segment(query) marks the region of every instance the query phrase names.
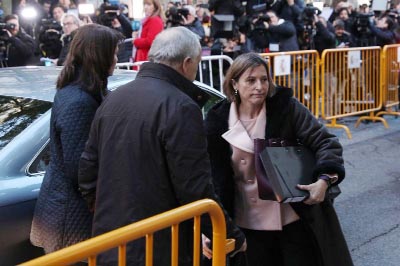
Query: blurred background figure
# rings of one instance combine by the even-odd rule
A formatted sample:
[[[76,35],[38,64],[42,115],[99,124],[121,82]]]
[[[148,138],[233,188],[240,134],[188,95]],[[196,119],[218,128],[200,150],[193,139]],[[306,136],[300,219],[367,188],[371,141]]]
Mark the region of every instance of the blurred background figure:
[[[25,66],[32,63],[32,60],[34,60],[35,42],[33,38],[27,34],[20,28],[18,16],[14,15],[8,15],[3,19],[6,24],[5,29],[1,29],[1,36],[0,49],[1,53],[0,57],[1,63],[1,67]]]
[[[62,5],[58,4],[59,5],[55,5],[52,9],[52,15],[55,21],[56,21],[61,24],[61,20],[63,16],[66,12],[66,10]]]
[[[103,25],[113,29],[121,33],[127,39],[131,37],[133,32],[131,24],[129,20],[121,11],[119,5],[112,5],[106,2],[100,6],[100,13],[97,19],[97,22]],[[132,54],[132,44],[129,40],[128,42],[124,42],[119,45],[118,62],[129,62]]]
[[[60,52],[58,58],[55,63],[59,66],[63,65],[69,50],[70,44],[73,38],[76,31],[80,26],[81,22],[75,15],[71,14],[66,14],[63,18],[62,20],[63,34],[61,37],[62,47]]]
[[[148,59],[148,53],[153,41],[158,34],[164,29],[164,14],[160,0],[144,0],[144,9],[145,17],[141,23],[141,27],[139,31],[135,31],[131,34],[133,39],[132,41],[134,46],[132,50],[132,62],[147,61]]]

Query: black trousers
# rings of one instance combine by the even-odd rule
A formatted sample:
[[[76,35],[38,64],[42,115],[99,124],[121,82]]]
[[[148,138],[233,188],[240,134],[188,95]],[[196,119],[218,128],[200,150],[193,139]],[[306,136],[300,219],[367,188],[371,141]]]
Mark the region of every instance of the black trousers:
[[[304,223],[300,220],[283,227],[283,231],[261,231],[245,229],[241,228],[246,236],[247,244],[247,250],[244,258],[240,259],[242,261],[240,265],[246,264],[249,266],[318,266],[322,265],[319,253],[314,240],[311,234]],[[243,259],[247,260],[247,263],[243,263]]]

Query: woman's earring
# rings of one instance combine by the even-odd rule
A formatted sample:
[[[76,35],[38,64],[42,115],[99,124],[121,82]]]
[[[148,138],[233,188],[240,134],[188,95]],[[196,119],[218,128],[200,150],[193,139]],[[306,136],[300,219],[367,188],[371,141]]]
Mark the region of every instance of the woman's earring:
[[[234,95],[237,96],[238,96],[238,91],[235,87],[234,91]]]

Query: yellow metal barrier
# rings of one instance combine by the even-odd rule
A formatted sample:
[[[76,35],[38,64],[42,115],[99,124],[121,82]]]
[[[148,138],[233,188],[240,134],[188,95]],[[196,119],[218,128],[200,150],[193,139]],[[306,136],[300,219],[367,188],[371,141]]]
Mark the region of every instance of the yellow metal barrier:
[[[345,130],[349,138],[351,138],[351,133],[348,127],[337,123],[338,118],[368,113],[369,115],[360,117],[356,124],[356,128],[362,120],[366,120],[381,121],[385,127],[388,127],[387,123],[383,118],[374,116],[374,111],[380,110],[382,106],[382,92],[380,84],[380,67],[381,51],[380,47],[357,47],[359,48],[333,49],[324,50],[321,57],[321,110],[322,118],[331,122],[325,125],[329,127],[341,128]]]
[[[381,80],[383,100],[384,111],[381,111],[376,114],[377,116],[384,115],[395,115],[400,116],[400,112],[395,112],[392,108],[399,105],[399,85],[400,59],[400,44],[393,45],[385,45],[382,51],[381,70]]]
[[[226,258],[226,253],[230,252],[234,249],[235,241],[231,239],[226,240],[226,231],[224,214],[218,204],[212,200],[206,199],[194,202],[123,227],[85,241],[27,262],[20,264],[22,266],[56,266],[67,265],[81,261],[88,258],[89,266],[96,266],[96,255],[113,248],[118,247],[119,261],[119,266],[126,265],[126,243],[146,236],[146,266],[152,266],[153,250],[153,234],[157,231],[170,227],[172,236],[171,251],[171,265],[178,266],[178,243],[179,223],[189,219],[194,218],[194,243],[193,266],[200,265],[200,216],[205,213],[209,213],[212,222],[213,230],[213,255],[212,266],[225,266]]]
[[[271,53],[262,53],[261,56],[267,59],[274,82],[279,85],[289,87],[293,89],[295,97],[302,103],[317,117],[319,116],[319,102],[318,98],[319,84],[319,61],[320,61],[318,52],[314,50],[304,50],[302,51],[281,52]]]

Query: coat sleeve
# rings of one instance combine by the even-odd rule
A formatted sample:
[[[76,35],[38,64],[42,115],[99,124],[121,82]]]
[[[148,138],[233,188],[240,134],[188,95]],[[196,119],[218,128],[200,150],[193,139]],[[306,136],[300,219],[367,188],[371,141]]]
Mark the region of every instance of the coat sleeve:
[[[28,58],[34,55],[35,43],[33,39],[29,35],[22,33],[20,33],[20,35],[13,37],[10,38],[9,41],[16,49],[20,55],[22,57],[26,57]]]
[[[162,138],[165,148],[166,154],[166,158],[169,169],[171,181],[173,187],[178,201],[181,205],[197,200],[205,198],[213,199],[222,206],[215,192],[211,177],[210,168],[210,163],[207,151],[207,146],[201,111],[195,103],[189,103],[183,105],[169,120]],[[244,241],[244,235],[233,223],[225,211],[224,211],[227,224],[227,233],[228,237],[236,239],[236,249],[240,248]],[[206,224],[205,228],[210,228]]]
[[[97,108],[97,103],[91,103],[88,101],[82,99],[75,102],[70,105],[61,113],[56,122],[57,131],[61,141],[64,164],[64,171],[67,178],[72,181],[73,184],[77,189],[78,185],[78,170],[79,160],[84,149],[89,134],[90,126]]]
[[[336,136],[328,132],[327,128],[317,120],[307,108],[292,97],[291,102],[292,109],[291,122],[294,127],[296,137],[305,145],[315,152],[317,164],[314,170],[314,177],[316,177],[323,173],[337,173],[339,177],[337,184],[339,184],[343,179],[345,175],[344,163],[342,155],[343,151],[341,144]]]
[[[95,117],[90,130],[89,137],[84,150],[82,154],[79,162],[79,166],[78,179],[79,189],[83,197],[86,201],[89,207],[89,209],[93,210],[95,201],[96,188],[98,173],[98,148],[97,150],[98,136],[97,131],[98,125],[98,121]]]

